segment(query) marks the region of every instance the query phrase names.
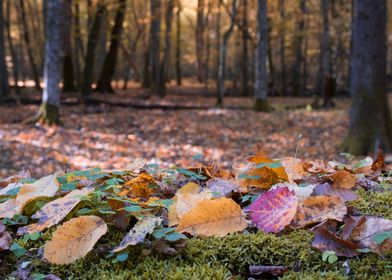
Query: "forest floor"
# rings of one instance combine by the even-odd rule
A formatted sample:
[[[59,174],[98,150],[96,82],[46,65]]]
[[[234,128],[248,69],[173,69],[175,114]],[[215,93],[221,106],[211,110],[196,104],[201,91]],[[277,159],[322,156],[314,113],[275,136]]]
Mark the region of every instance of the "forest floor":
[[[252,98],[227,97],[223,108],[215,108],[215,97],[202,96],[199,89],[170,89],[168,95],[163,99],[156,97],[146,99],[142,90],[136,88],[126,91],[120,91],[113,95],[93,93],[93,99],[108,101],[118,105],[103,104],[78,105],[74,94],[63,94],[65,104],[61,109],[62,126],[50,128],[24,124],[23,121],[37,112],[38,105],[8,104],[0,105],[0,177],[12,175],[24,168],[29,168],[36,177],[67,169],[78,169],[96,166],[103,168],[120,168],[131,162],[133,158],[142,157],[153,163],[191,166],[201,159],[207,162],[215,161],[226,168],[254,152],[258,144],[273,157],[294,156],[300,134],[303,138],[299,143],[298,157],[334,160],[340,156],[339,146],[347,131],[349,100],[342,98],[337,101],[337,108],[330,110],[321,110],[315,111],[305,105],[312,103],[312,98],[292,98],[272,97],[271,102],[276,110],[270,113],[260,113],[252,111]],[[38,92],[28,92],[25,96],[38,101],[40,96]]]

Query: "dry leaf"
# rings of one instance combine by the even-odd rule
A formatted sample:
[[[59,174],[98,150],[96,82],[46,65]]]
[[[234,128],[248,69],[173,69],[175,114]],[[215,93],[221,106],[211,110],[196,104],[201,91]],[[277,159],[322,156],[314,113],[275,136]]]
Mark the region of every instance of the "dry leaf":
[[[18,203],[17,202],[15,198],[12,198],[0,204],[0,218],[11,218],[15,215],[20,213],[23,209],[23,205],[22,205]]]
[[[129,246],[131,245],[135,245],[143,242],[144,241],[147,234],[151,234],[156,226],[160,225],[162,221],[162,219],[158,217],[146,217],[141,220],[136,223],[136,224],[123,239],[119,245],[112,250],[112,252],[118,252],[125,249]]]
[[[176,231],[183,232],[187,232],[196,236],[211,236],[222,237],[230,233],[241,231],[247,227],[247,222],[239,205],[235,203],[232,199],[224,198],[213,200],[204,200],[198,203],[197,206],[185,214],[180,221]]]
[[[268,164],[277,163],[278,167],[270,167],[277,175],[280,180],[288,181],[289,179],[287,174],[283,166],[277,162],[267,157],[263,154],[259,152],[255,155],[252,156],[247,159],[248,161],[257,165],[264,164]]]
[[[287,187],[281,187],[266,192],[261,195],[249,206],[248,210],[251,214],[250,215],[253,223],[261,230],[267,233],[273,232],[276,233],[284,229],[286,225],[290,224],[296,213],[297,205],[297,198],[294,191],[290,191]]]
[[[148,186],[151,184],[156,184],[156,183],[152,176],[146,173],[142,173],[135,178],[129,181],[125,184],[125,186],[129,186],[131,188],[131,192],[133,196],[139,197],[148,198],[153,194],[153,189]]]
[[[355,185],[357,181],[357,177],[349,172],[344,170],[340,170],[342,171],[337,171],[329,177],[333,182],[332,185],[333,188],[339,188],[348,189],[352,189]]]
[[[213,193],[214,197],[221,198],[219,197],[224,197],[231,193],[232,192],[239,189],[239,186],[233,181],[224,179],[216,178],[208,181],[206,187]]]
[[[169,226],[173,226],[178,224],[180,219],[182,218],[184,214],[195,207],[196,207],[197,203],[203,200],[211,199],[213,196],[210,190],[206,189],[202,189],[198,184],[193,183],[189,183],[184,186],[178,191],[173,199],[173,204],[170,206],[168,216],[169,222]]]
[[[12,242],[12,237],[10,232],[6,231],[6,227],[0,222],[0,252],[3,250],[9,250],[10,246]]]
[[[281,163],[283,166],[288,176],[289,182],[295,182],[293,181],[298,180],[302,179],[308,175],[308,172],[304,169],[304,165],[302,161],[298,159],[291,157],[285,157],[281,159]]]
[[[313,191],[314,196],[318,196],[325,195],[330,196],[332,195],[340,197],[343,202],[352,201],[358,199],[358,195],[357,195],[350,189],[346,189],[333,187],[328,183],[323,183],[325,184],[320,184],[316,185]]]
[[[297,213],[290,227],[297,228],[301,228],[305,226],[310,224],[322,222],[328,219],[334,219],[332,220],[342,221],[344,216],[347,212],[347,208],[339,197],[335,196],[313,196],[315,197],[310,197],[304,200],[302,204],[298,206]]]
[[[79,190],[77,189],[72,191],[63,197],[50,202],[45,205],[37,212],[31,218],[40,220],[36,223],[18,229],[18,235],[29,234],[36,232],[40,232],[45,229],[57,224],[64,219],[69,212],[80,202],[80,196],[85,196],[92,192],[95,188],[86,188]]]
[[[107,225],[102,219],[96,216],[83,216],[74,218],[60,226],[53,234],[52,240],[48,241],[45,245],[44,250],[44,258],[48,260],[50,263],[59,264],[69,264],[87,255],[91,251],[95,244],[100,238],[103,235],[107,232]]]
[[[307,185],[301,186],[303,185],[300,186],[295,183],[289,183],[284,182],[276,184],[275,185],[271,187],[271,190],[281,187],[287,187],[289,190],[294,191],[297,198],[298,202],[301,202],[307,198],[311,196],[312,193],[314,188],[317,185],[313,184]]]
[[[253,165],[251,164],[245,169],[243,169],[241,174],[246,174],[247,177],[240,180],[241,184],[241,186],[246,187],[254,187],[264,189],[268,189],[273,185],[277,183],[279,179],[277,173],[275,173],[272,169],[267,167],[257,168]]]

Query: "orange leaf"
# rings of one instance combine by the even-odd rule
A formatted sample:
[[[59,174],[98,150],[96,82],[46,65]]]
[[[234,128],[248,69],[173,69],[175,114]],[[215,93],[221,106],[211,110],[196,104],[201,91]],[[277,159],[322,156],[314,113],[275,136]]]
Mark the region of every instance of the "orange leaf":
[[[333,182],[332,187],[336,188],[351,189],[354,187],[357,181],[357,177],[349,172],[344,170],[340,170],[342,171],[337,171],[333,174],[330,177],[330,178]]]

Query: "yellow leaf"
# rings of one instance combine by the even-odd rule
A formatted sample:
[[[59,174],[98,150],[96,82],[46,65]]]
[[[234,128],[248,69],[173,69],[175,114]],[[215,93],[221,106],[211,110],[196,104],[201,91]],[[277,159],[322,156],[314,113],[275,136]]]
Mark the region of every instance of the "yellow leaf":
[[[248,158],[248,161],[258,165],[263,164],[274,163],[277,162],[269,158],[262,154],[258,153],[257,154]],[[289,179],[287,174],[283,166],[281,165],[277,167],[270,167],[277,175],[280,180],[288,181]]]
[[[168,215],[169,221],[169,226],[177,225],[179,221],[185,213],[192,209],[192,208],[196,207],[197,203],[202,200],[211,199],[213,195],[210,190],[201,188],[198,184],[193,183],[189,183],[184,186],[178,191],[173,199],[174,203],[170,206]]]
[[[146,173],[141,173],[140,175],[126,183],[125,186],[127,186],[131,187],[131,193],[134,195],[132,196],[148,198],[149,197],[153,194],[153,190],[148,186],[151,184],[156,184],[156,183],[152,176]]]
[[[16,197],[17,203],[24,205],[30,201],[35,199],[39,197],[53,197],[59,189],[59,184],[56,178],[57,176],[55,173],[54,175],[50,175],[42,178],[30,184],[26,184],[21,187]]]
[[[264,189],[268,189],[279,181],[278,175],[272,169],[265,166],[261,168],[252,167],[249,168],[243,173],[247,175],[247,178],[241,179],[241,186],[246,187],[254,187]]]
[[[44,258],[51,263],[58,264],[69,264],[87,255],[92,249],[95,244],[99,239],[103,235],[107,232],[107,225],[102,219],[96,216],[83,216],[74,218],[60,226],[54,233],[52,239],[45,244],[44,251]]]
[[[30,234],[36,232],[40,232],[45,229],[57,224],[66,217],[66,216],[80,201],[80,196],[88,195],[90,193],[95,189],[93,188],[85,188],[80,190],[77,189],[72,191],[63,197],[50,202],[45,205],[37,212],[31,217],[35,219],[39,219],[38,223],[35,223],[18,229],[18,235],[26,234],[26,233]]]
[[[187,232],[193,235],[200,236],[211,236],[222,237],[230,233],[241,231],[247,227],[247,222],[239,205],[231,199],[224,198],[213,200],[204,200],[199,202],[196,207],[185,214],[180,221],[176,231],[183,232]]]

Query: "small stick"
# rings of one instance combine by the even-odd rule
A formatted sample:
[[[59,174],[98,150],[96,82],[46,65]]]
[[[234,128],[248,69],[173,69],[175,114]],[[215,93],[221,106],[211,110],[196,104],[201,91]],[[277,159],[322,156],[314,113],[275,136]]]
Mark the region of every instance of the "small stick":
[[[303,135],[302,137],[302,134],[299,134],[297,144],[294,158],[297,158],[297,156],[299,149],[300,143],[302,139]]]

